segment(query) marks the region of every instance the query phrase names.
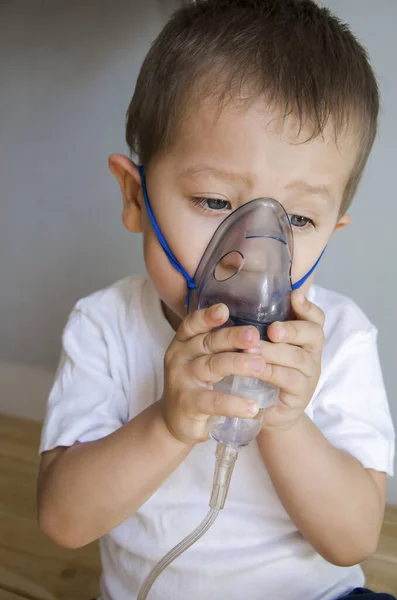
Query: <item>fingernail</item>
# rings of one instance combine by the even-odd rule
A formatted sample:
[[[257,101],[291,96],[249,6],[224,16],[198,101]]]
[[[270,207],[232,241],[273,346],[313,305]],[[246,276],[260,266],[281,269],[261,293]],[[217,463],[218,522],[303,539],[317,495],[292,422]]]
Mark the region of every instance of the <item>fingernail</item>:
[[[259,373],[262,371],[264,364],[262,360],[258,358],[254,358],[251,363],[252,372]]]
[[[252,342],[253,340],[254,335],[254,331],[252,327],[246,329],[242,332],[242,336],[245,342]]]
[[[286,338],[286,334],[287,335],[285,327],[280,323],[274,323],[273,326],[273,331],[275,334],[278,340],[280,341]]]
[[[256,401],[250,400],[248,403],[248,410],[249,414],[253,415],[253,416],[257,414],[259,410],[259,409],[258,405]]]
[[[216,319],[221,319],[224,315],[224,305],[222,304],[218,304],[211,308],[211,316]]]
[[[247,349],[246,352],[252,354],[260,354],[260,346],[255,346],[257,347]]]

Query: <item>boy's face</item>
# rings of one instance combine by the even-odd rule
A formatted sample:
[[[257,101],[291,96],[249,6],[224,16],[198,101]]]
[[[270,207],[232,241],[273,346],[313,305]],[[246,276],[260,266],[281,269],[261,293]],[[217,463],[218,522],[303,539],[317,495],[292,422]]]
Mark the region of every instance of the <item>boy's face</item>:
[[[348,224],[349,216],[339,217],[342,198],[357,155],[357,150],[354,136],[340,136],[336,146],[331,123],[322,136],[304,143],[310,135],[310,130],[303,128],[299,134],[296,122],[290,117],[285,122],[276,111],[265,110],[262,101],[246,109],[230,105],[225,107],[217,119],[216,107],[206,103],[186,116],[172,147],[165,153],[154,158],[146,172],[148,194],[158,223],[172,251],[188,273],[193,276],[204,251],[217,227],[231,212],[246,202],[259,197],[270,197],[279,201],[290,216],[294,235],[294,249],[292,281],[297,281],[312,267],[337,227]],[[145,209],[137,169],[126,157],[112,156],[109,163],[122,185],[124,196],[124,224],[132,231],[143,230],[145,262],[148,272],[166,307],[181,318],[185,315],[186,281],[170,264],[153,231]],[[177,319],[166,309],[168,318],[177,326]]]

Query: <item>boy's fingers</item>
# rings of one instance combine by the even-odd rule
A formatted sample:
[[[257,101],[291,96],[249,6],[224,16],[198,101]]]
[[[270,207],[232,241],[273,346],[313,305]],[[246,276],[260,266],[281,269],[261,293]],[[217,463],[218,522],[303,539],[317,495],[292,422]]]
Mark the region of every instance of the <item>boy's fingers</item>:
[[[244,377],[258,377],[265,368],[265,362],[261,356],[248,354],[249,353],[224,352],[217,354],[210,354],[201,356],[192,361],[190,364],[191,373],[196,379],[209,385],[216,383],[225,377],[231,375],[236,375]]]
[[[299,370],[308,377],[316,376],[317,371],[317,362],[314,358],[311,352],[309,352],[302,347],[298,345],[283,343],[279,343],[261,342],[258,352],[263,359],[265,363],[274,364]]]
[[[206,309],[197,310],[191,313],[182,321],[176,333],[176,339],[181,342],[185,342],[198,335],[209,332],[214,328],[222,325],[227,321],[229,314],[227,306],[223,304],[218,304]]]
[[[308,300],[305,296],[303,292],[299,290],[294,290],[291,295],[291,301],[292,307],[295,313],[298,318],[303,320],[319,324],[319,325],[323,326],[325,321],[325,315],[323,311],[316,305]]]
[[[316,323],[304,321],[290,321],[286,322],[275,322],[270,325],[267,332],[269,339],[273,342],[281,342],[298,346],[310,352],[318,352],[322,350],[324,343],[324,334],[322,326]]]
[[[195,408],[199,413],[207,415],[218,415],[227,417],[252,418],[258,413],[258,406],[256,402],[249,399],[231,395],[222,392],[212,391],[202,391],[196,398]]]
[[[298,320],[283,322],[276,322],[270,325],[268,329],[268,333],[269,339],[273,342],[282,342],[298,346],[310,352],[318,352],[322,350],[324,343],[324,336],[323,327],[325,319],[324,313],[318,306],[307,300],[302,291],[296,290],[291,295],[291,303]]]
[[[263,374],[259,377],[264,381],[271,383],[276,387],[282,389],[283,392],[293,396],[304,396],[307,388],[307,377],[302,373],[296,369],[284,367],[277,365],[268,364],[265,368]]]
[[[222,352],[227,352],[235,350],[240,350],[249,349],[258,346],[260,340],[259,331],[254,327],[251,326],[247,327],[226,327],[216,331],[212,331],[201,336],[197,336],[197,355],[210,354],[214,354]]]

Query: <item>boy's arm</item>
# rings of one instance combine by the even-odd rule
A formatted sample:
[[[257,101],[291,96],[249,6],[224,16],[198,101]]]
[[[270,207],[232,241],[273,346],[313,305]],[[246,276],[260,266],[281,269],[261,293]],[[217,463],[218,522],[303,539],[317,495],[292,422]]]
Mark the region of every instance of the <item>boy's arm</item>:
[[[228,320],[228,312],[224,304],[189,314],[182,322],[165,355],[163,400],[152,405],[126,424],[117,428],[113,433],[96,441],[75,444],[67,448],[58,446],[55,450],[44,453],[39,477],[38,496],[39,521],[43,530],[59,544],[71,547],[82,546],[108,532],[135,512],[160,486],[185,458],[196,443],[208,439],[207,418],[212,414],[234,417],[249,418],[259,410],[249,399],[232,396],[212,389],[211,385],[232,373],[242,376],[253,376],[258,366],[258,358],[249,354],[235,352],[236,348],[246,350],[257,345],[259,341],[259,331],[250,327],[215,329]],[[80,439],[86,430],[92,434],[93,424],[100,431],[106,429],[106,418],[111,414],[111,426],[118,422],[119,416],[111,413],[117,392],[106,374],[106,360],[100,361],[91,348],[86,352],[76,343],[77,347],[73,367],[67,367],[68,376],[60,386],[63,394],[61,404],[69,408],[66,414],[61,411],[55,420],[52,412],[46,424],[59,421],[58,432],[70,427],[73,432],[50,437],[50,446],[56,445],[56,440]],[[77,360],[81,361],[83,356],[84,362],[80,367],[81,382],[67,384],[70,371],[75,374]],[[75,334],[79,344],[84,337],[79,331]],[[102,402],[105,391],[112,404]],[[72,408],[81,409],[77,416],[72,413]],[[101,349],[101,339],[94,348]],[[98,364],[103,365],[98,373]],[[90,420],[90,406],[93,416]]]
[[[301,533],[324,558],[330,562],[342,566],[354,565],[366,559],[376,550],[384,512],[386,491],[386,474],[365,469],[355,458],[331,445],[312,421],[304,414],[294,425],[287,429],[263,430],[257,438],[259,448],[276,491],[287,512]]]
[[[149,407],[132,420],[110,435],[100,440],[75,445],[69,448],[59,448],[43,454],[38,483],[38,512],[40,525],[46,534],[59,544],[71,548],[83,546],[106,533],[130,516],[153,494],[189,453],[193,446],[177,440],[168,430],[161,413],[161,409],[158,402]]]
[[[356,565],[375,551],[378,542],[385,505],[386,472],[391,470],[394,434],[386,399],[376,346],[376,332],[372,329],[360,331],[356,328],[353,335],[345,340],[326,367],[326,375],[311,408],[313,421],[304,412],[314,394],[319,382],[324,335],[323,328],[325,316],[319,307],[309,301],[298,291],[293,291],[291,298],[296,320],[283,323],[273,323],[267,331],[272,343],[264,342],[257,349],[265,363],[262,378],[280,389],[280,405],[266,409],[263,429],[258,437],[258,444],[265,464],[282,503],[302,534],[324,558],[337,565]]]

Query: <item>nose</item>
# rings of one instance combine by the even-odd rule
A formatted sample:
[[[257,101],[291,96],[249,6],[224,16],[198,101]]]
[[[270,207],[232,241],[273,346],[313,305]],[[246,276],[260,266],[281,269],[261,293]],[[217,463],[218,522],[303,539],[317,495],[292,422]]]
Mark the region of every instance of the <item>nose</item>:
[[[236,274],[243,268],[244,264],[244,258],[242,254],[238,251],[231,251],[226,254],[220,259],[215,267],[214,272],[214,277],[219,281],[224,281],[232,277]]]

